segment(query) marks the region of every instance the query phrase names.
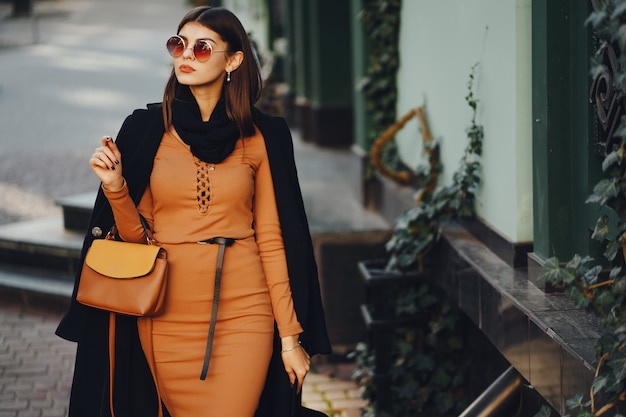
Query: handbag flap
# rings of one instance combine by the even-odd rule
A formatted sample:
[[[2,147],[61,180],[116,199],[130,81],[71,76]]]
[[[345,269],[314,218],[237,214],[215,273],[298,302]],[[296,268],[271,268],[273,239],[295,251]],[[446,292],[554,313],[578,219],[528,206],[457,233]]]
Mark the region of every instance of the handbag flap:
[[[98,239],[93,241],[91,246],[88,251],[85,260],[85,264],[95,271],[101,274],[109,277],[122,279],[127,278],[134,278],[146,275],[153,269],[156,259],[162,249],[158,246],[154,245],[142,244],[111,240],[107,239]]]

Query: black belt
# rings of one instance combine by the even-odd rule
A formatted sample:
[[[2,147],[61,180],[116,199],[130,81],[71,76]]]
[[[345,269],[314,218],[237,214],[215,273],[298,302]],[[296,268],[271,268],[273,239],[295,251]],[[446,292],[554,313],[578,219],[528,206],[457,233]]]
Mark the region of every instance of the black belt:
[[[203,241],[197,242],[201,244],[218,244],[219,247],[216,270],[213,301],[207,343],[203,365],[200,379],[205,381],[210,361],[215,330],[219,297],[221,279],[225,248],[227,246],[231,246],[235,241],[236,239],[217,237]]]

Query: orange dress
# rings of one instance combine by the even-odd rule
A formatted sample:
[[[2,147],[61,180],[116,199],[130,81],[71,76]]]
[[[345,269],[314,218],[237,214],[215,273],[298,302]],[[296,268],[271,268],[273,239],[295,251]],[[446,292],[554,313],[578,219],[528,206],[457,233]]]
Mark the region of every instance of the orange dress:
[[[138,328],[143,350],[151,366],[156,385],[164,403],[173,417],[191,417],[204,416],[235,417],[254,416],[263,387],[271,355],[275,320],[281,337],[302,333],[294,310],[271,174],[263,137],[258,130],[255,136],[238,141],[235,150],[220,164],[205,163],[193,156],[187,145],[171,132],[166,132],[156,155],[149,185],[138,207],[139,211],[151,224],[155,238],[168,253],[169,277],[165,313],[157,317],[138,319]],[[207,341],[212,304],[218,245],[197,243],[215,237],[235,238],[236,242],[225,251],[213,350],[206,380],[200,379]],[[128,241],[143,241],[143,231],[133,203],[126,187],[117,192],[104,191],[112,208],[121,237]]]

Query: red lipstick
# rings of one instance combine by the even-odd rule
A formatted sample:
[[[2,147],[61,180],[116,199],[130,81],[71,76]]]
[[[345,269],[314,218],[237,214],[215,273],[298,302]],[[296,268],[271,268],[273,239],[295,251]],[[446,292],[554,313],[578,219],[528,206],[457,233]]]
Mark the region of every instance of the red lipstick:
[[[179,70],[184,73],[191,73],[195,71],[196,70],[192,67],[188,65],[181,65],[180,67],[179,65]]]

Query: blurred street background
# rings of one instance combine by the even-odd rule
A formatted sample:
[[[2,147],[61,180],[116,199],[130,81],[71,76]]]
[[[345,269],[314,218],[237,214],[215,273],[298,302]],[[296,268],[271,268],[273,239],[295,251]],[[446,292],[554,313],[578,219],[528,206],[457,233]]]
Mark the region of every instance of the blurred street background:
[[[118,0],[96,1],[42,0],[35,3],[35,17],[10,19],[11,3],[0,3],[4,17],[0,21],[0,224],[51,214],[60,209],[54,204],[55,199],[72,194],[94,190],[98,185],[85,162],[103,135],[115,135],[126,115],[149,102],[160,101],[164,83],[170,71],[170,60],[163,46],[164,39],[176,30],[178,21],[188,8],[183,0]]]

